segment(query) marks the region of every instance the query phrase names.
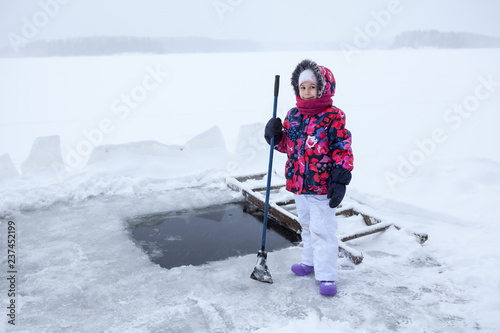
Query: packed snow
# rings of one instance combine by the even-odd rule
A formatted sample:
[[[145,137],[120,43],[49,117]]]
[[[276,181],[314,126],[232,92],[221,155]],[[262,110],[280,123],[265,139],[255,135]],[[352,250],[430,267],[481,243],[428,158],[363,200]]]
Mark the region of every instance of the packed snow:
[[[500,96],[500,49],[482,50],[426,50],[362,51],[348,56],[342,52],[312,52],[169,55],[131,55],[100,57],[0,59],[0,218],[2,258],[2,317],[0,331],[43,332],[496,332],[500,326],[500,271],[498,197],[500,190],[500,156],[498,131]],[[270,149],[263,138],[263,127],[272,114],[274,74],[282,75],[277,114],[283,118],[295,99],[288,79],[295,65],[305,57],[331,68],[338,82],[334,104],[346,112],[347,126],[353,135],[354,170],[345,201],[386,222],[401,226],[347,243],[365,255],[358,266],[341,257],[337,297],[319,296],[319,284],[311,277],[295,277],[289,267],[300,259],[300,245],[269,253],[267,262],[275,284],[260,283],[250,279],[261,239],[255,239],[256,253],[195,266],[165,269],[153,263],[131,238],[126,221],[134,216],[210,206],[244,199],[226,186],[225,177],[266,172]],[[8,221],[16,222],[16,327],[8,323],[7,239]],[[282,181],[285,156],[275,152],[273,180]],[[355,217],[339,218],[339,225],[357,226],[360,221]],[[427,233],[430,239],[422,245],[415,240],[414,231]]]

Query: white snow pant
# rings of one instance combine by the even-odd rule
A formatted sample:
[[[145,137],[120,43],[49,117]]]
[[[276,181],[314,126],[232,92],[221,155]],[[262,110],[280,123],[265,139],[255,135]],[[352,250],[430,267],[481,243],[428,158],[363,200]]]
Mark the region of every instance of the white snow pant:
[[[298,195],[294,194],[298,216],[302,229],[301,235],[303,244],[302,263],[310,266],[314,266],[315,278],[319,281],[336,281],[338,277],[338,268],[337,264],[338,256],[338,240],[335,234],[337,230],[336,209],[329,207],[329,200],[326,195]]]

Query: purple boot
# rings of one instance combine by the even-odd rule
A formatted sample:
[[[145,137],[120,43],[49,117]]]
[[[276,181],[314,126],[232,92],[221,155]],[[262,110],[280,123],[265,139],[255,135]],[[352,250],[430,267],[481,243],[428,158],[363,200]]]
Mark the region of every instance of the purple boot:
[[[314,267],[313,266],[309,266],[301,263],[299,264],[293,264],[291,268],[292,272],[299,276],[304,276],[309,274],[314,271]]]
[[[332,296],[336,295],[337,291],[337,289],[336,285],[334,281],[321,281],[320,284],[320,294],[323,295],[328,296]]]

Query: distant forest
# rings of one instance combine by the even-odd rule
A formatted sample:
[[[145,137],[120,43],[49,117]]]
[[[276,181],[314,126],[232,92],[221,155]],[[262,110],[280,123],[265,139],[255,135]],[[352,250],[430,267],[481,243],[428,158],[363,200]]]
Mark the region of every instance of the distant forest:
[[[199,37],[159,38],[124,36],[96,36],[94,37],[83,37],[53,40],[39,40],[31,41],[19,47],[17,51],[10,47],[0,48],[0,57],[32,57],[71,56],[97,56],[133,53],[163,54],[174,53],[247,52],[270,51],[313,50],[335,50],[340,49],[341,42],[327,41],[320,43],[271,42],[261,43],[250,40],[228,40]],[[442,32],[434,30],[416,30],[400,33],[393,41],[374,43],[373,48],[459,48],[500,48],[500,37],[493,37],[476,34],[459,32]]]
[[[10,48],[6,48],[0,49],[0,56],[23,57],[71,56],[90,56],[109,55],[129,53],[147,53],[154,54],[179,53],[233,52],[238,51],[245,52],[262,50],[258,42],[246,40],[227,40],[198,37],[168,38],[156,38],[125,36],[121,37],[109,36],[98,36],[94,37],[83,37],[53,40],[38,40],[29,42],[20,47],[17,52]]]
[[[417,30],[404,32],[398,35],[391,46],[391,48],[472,48],[496,48],[500,47],[500,37],[493,37],[476,34],[459,32],[442,32],[435,30]]]

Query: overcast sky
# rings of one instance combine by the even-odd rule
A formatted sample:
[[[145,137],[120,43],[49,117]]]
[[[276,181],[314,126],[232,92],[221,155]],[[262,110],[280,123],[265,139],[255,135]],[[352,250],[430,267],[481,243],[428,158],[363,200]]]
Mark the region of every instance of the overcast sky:
[[[160,36],[199,36],[228,39],[233,38],[261,41],[348,41],[354,38],[356,31],[381,28],[377,33],[379,38],[392,38],[401,31],[420,29],[435,29],[443,31],[461,31],[500,36],[500,0],[363,0],[352,1],[340,0],[60,0],[0,0],[0,46],[10,46],[9,38],[21,37],[27,40],[64,38],[74,36],[109,35]]]

